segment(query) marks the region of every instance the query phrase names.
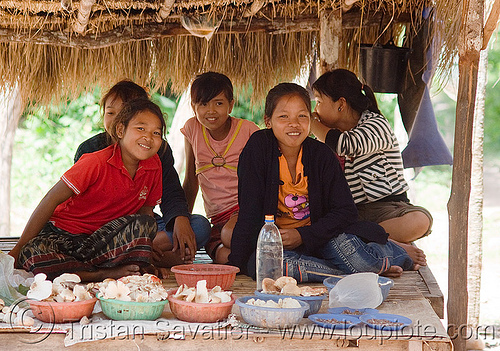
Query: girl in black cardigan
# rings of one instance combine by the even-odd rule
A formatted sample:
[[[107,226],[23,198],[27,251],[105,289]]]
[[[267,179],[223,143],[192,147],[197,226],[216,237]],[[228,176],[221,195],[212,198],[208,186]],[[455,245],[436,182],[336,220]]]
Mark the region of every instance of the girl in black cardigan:
[[[329,147],[320,142],[308,137],[310,132],[311,106],[309,96],[305,89],[293,83],[282,83],[270,90],[266,99],[265,112],[265,121],[268,129],[254,132],[240,155],[238,170],[238,197],[240,209],[239,217],[233,232],[229,263],[239,267],[243,273],[255,277],[255,253],[258,235],[266,214],[273,214],[281,233],[284,249],[284,274],[293,277],[299,281],[322,281],[324,276],[312,273],[344,274],[367,271],[394,276],[399,276],[405,270],[418,268],[404,249],[387,240],[387,235],[381,226],[370,222],[358,222],[356,208],[351,193],[337,159]]]

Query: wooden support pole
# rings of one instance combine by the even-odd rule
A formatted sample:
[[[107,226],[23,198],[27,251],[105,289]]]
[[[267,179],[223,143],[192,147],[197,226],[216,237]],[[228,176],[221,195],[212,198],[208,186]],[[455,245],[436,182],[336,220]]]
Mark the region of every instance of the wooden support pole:
[[[454,351],[466,351],[466,335],[459,335],[462,333],[467,334],[467,307],[468,303],[467,284],[467,267],[468,217],[469,201],[471,186],[472,148],[472,138],[480,52],[483,40],[482,39],[484,0],[466,0],[463,4],[459,44],[459,85],[457,99],[454,145],[454,157],[451,195],[448,203],[449,221],[449,246],[448,299],[447,309],[448,313],[448,333],[453,338]]]
[[[320,15],[320,63],[319,61],[320,69],[320,75],[326,72],[339,67],[340,45],[342,37],[342,13],[340,9],[336,11],[328,12],[323,11]]]
[[[500,16],[500,0],[496,0],[493,4],[489,15],[485,25],[484,28],[483,37],[483,41],[482,50],[486,49],[492,34],[495,30],[498,25],[499,20]]]

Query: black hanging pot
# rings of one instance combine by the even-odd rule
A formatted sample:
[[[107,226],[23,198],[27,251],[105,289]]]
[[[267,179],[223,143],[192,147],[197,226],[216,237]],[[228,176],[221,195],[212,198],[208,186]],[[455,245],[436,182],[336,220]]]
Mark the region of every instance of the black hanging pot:
[[[381,45],[361,44],[359,58],[359,71],[361,76],[372,89],[374,92],[385,93],[398,93],[402,90],[408,62],[408,56],[410,52],[410,48],[399,47],[395,46],[393,42],[391,41],[385,45]]]

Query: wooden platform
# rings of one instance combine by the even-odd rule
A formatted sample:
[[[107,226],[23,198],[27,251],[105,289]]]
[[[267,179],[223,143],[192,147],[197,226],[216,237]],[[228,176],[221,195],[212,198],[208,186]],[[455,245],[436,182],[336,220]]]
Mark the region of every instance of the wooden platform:
[[[178,340],[174,340],[171,333],[155,333],[131,336],[124,335],[110,339],[79,343],[67,348],[82,350],[120,350],[129,349],[151,350],[155,349],[212,350],[299,350],[309,349],[326,350],[355,347],[359,350],[367,350],[452,351],[452,346],[444,328],[429,302],[420,291],[421,275],[417,272],[405,272],[402,277],[395,279],[395,284],[385,302],[377,308],[381,312],[403,315],[412,319],[412,325],[401,332],[382,332],[365,327],[353,330],[349,332],[318,328],[306,318],[295,329],[283,331],[241,327],[232,330],[227,328],[219,329],[200,329],[200,325],[192,324],[181,332],[177,330],[175,334]],[[0,344],[3,350],[25,350],[52,351],[63,347],[65,334],[52,333],[45,339],[34,344],[25,343],[41,339],[39,335],[3,330],[0,334]],[[255,289],[255,282],[240,274],[233,285],[232,290],[236,296],[252,295]],[[167,307],[162,316],[173,325],[177,321]],[[164,286],[168,288],[177,287],[175,280],[172,276],[164,280]],[[327,313],[328,299],[325,299],[319,313]],[[238,315],[238,306],[233,306],[233,312]],[[308,284],[318,286],[322,284]],[[76,327],[80,327],[76,322]]]
[[[423,266],[418,272],[418,277],[415,278],[415,283],[421,293],[430,303],[435,312],[440,319],[444,319],[444,297],[434,276],[428,266]],[[9,252],[14,246],[18,239],[15,237],[0,237],[0,250],[4,252]],[[198,251],[195,257],[195,263],[210,263],[211,261],[210,257],[205,253],[204,249]]]
[[[349,333],[314,327],[313,323],[307,319],[303,319],[296,330],[286,332],[273,330],[264,330],[255,328],[232,330],[227,328],[208,331],[199,331],[199,325],[194,324],[182,333],[176,333],[178,340],[166,337],[163,333],[154,333],[143,335],[117,337],[110,339],[79,343],[67,348],[94,351],[99,349],[112,350],[135,349],[148,350],[152,349],[213,350],[221,351],[226,350],[302,350],[310,348],[316,350],[328,350],[354,347],[360,350],[399,350],[452,351],[451,343],[441,322],[444,308],[443,296],[429,268],[425,267],[416,272],[404,272],[403,276],[394,280],[395,284],[384,303],[377,308],[380,312],[397,314],[409,317],[413,322],[409,329],[400,334],[393,332],[385,333],[365,327]],[[33,340],[41,340],[39,335],[30,334],[25,330],[5,330],[0,330],[0,344],[3,350],[25,350],[52,351],[64,346],[65,333],[52,333],[40,342],[32,343]],[[239,274],[232,288],[236,296],[252,295],[255,289],[255,282],[248,277]],[[9,251],[17,238],[0,238],[0,249],[5,252]],[[164,279],[164,287],[169,288],[178,286],[172,274],[168,279]],[[210,259],[201,251],[196,254],[196,260],[201,263],[207,263]],[[167,307],[162,317],[173,322],[176,321]],[[319,312],[326,313],[329,299],[325,299]],[[238,309],[235,305],[232,311],[238,315]],[[320,284],[308,284],[310,285],[323,286]]]

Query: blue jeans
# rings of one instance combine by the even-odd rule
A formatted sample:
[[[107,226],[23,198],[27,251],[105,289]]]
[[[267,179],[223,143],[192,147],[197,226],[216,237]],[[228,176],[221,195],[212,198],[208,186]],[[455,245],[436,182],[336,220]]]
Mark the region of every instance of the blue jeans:
[[[204,246],[207,242],[210,236],[211,227],[210,223],[207,218],[201,215],[197,214],[191,214],[189,218],[191,226],[195,235],[197,247],[199,249]],[[173,231],[166,230],[166,225],[163,220],[163,218],[158,215],[155,215],[156,220],[158,225],[158,231],[165,231],[171,243],[173,243]]]
[[[413,262],[404,249],[390,241],[383,245],[374,242],[366,243],[358,237],[352,234],[343,233],[330,240],[321,251],[321,258],[299,254],[293,251],[284,250],[284,275],[290,276],[294,278],[299,282],[322,282],[326,276],[314,274],[309,272],[326,273],[336,275],[349,274],[361,272],[373,272],[379,274],[384,272],[393,265],[402,267],[405,271],[413,268]]]

